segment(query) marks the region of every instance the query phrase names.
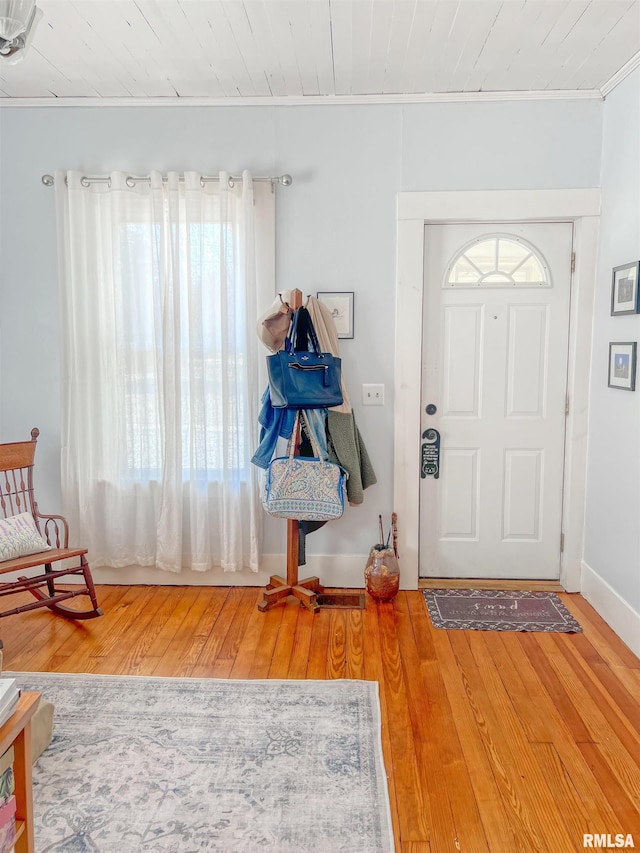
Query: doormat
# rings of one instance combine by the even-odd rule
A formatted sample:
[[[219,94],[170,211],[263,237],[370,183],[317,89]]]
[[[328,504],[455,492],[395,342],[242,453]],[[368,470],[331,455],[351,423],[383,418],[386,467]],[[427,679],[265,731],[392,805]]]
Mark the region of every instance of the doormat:
[[[320,607],[325,608],[356,609],[365,609],[365,595],[357,593],[317,593],[317,603]]]
[[[429,614],[434,627],[444,629],[575,633],[582,632],[582,628],[555,593],[551,592],[469,589],[425,589],[423,593]]]

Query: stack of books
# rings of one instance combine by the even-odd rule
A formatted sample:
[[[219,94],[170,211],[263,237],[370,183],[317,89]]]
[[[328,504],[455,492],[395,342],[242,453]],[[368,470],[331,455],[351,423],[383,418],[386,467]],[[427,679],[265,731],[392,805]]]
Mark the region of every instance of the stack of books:
[[[0,758],[0,853],[12,853],[16,835],[16,801],[14,793],[15,786],[13,769],[14,750],[11,746]],[[0,678],[0,727],[15,713],[20,693],[14,678]]]
[[[15,712],[20,694],[20,691],[17,686],[15,678],[0,678],[0,726],[4,724]]]
[[[15,818],[16,808],[16,802],[14,793],[15,787],[13,768],[14,750],[12,745],[0,758],[0,853],[12,853],[16,835],[16,822]]]

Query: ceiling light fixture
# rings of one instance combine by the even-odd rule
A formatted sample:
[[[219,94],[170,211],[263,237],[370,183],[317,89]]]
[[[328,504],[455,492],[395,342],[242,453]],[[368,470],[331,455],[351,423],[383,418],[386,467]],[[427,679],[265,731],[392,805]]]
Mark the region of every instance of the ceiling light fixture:
[[[35,0],[0,0],[0,60],[12,64],[22,60],[31,43],[37,25],[42,16],[42,11],[36,7]]]

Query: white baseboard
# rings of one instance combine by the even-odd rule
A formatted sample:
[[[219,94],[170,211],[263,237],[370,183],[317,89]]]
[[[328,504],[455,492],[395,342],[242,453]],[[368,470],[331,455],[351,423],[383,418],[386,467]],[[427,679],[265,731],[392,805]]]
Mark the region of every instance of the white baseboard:
[[[366,555],[308,555],[306,559],[306,564],[299,567],[299,578],[314,576],[318,577],[322,586],[352,589],[364,589],[364,570],[366,563]],[[267,575],[277,574],[286,577],[286,554],[279,555],[263,555],[262,564]]]
[[[263,555],[261,570],[256,573],[246,570],[239,572],[228,572],[218,569],[203,573],[186,570],[180,573],[165,572],[155,568],[134,566],[119,569],[104,567],[91,568],[95,583],[101,584],[203,586],[265,586],[271,575],[276,574],[286,577],[286,555],[282,554]],[[307,554],[306,565],[299,567],[299,579],[316,575],[323,586],[351,589],[364,589],[364,571],[368,555],[311,555]],[[403,576],[401,564],[401,589],[417,589],[417,578]]]
[[[119,568],[103,567],[92,567],[92,576],[96,584],[115,585],[189,586],[264,586],[268,580],[268,573],[263,571],[256,573],[247,570],[239,572],[225,572],[221,569],[204,572],[185,570],[179,573],[165,571],[152,567],[128,566]]]
[[[640,657],[640,615],[599,575],[582,560],[581,569],[581,592],[584,597],[631,650]]]
[[[203,573],[187,570],[177,573],[163,571],[156,568],[135,566],[120,568],[97,567],[92,570],[94,581],[101,584],[204,586],[216,586],[261,587],[267,584],[271,575],[275,574],[286,577],[286,555],[282,554],[263,555],[260,571],[254,573],[247,569],[239,572],[225,572],[220,567]],[[361,588],[365,585],[363,575],[366,557],[352,556],[314,556],[308,555],[306,565],[299,567],[299,578],[316,575],[323,585],[347,588]]]

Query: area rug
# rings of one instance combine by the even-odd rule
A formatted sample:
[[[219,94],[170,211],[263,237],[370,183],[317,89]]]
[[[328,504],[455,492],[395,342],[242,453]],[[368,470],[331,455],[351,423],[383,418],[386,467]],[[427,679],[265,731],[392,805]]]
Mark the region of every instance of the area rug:
[[[436,628],[474,630],[580,633],[583,629],[554,592],[474,589],[424,589],[423,593],[432,623]]]
[[[202,851],[303,853],[307,851],[386,852],[394,850],[387,787],[381,747],[378,683],[352,680],[310,681],[183,679],[11,672],[23,690],[38,691],[55,704],[54,739],[33,768],[36,849],[40,853],[138,853],[149,851],[196,853]]]

